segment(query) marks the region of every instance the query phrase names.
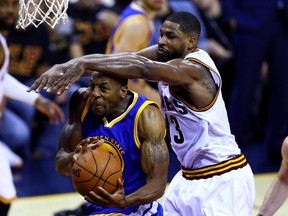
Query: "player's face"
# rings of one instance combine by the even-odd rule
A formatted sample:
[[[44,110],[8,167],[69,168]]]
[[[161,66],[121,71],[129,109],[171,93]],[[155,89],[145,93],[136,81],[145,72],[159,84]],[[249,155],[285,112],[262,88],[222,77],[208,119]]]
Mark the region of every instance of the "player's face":
[[[166,0],[142,0],[143,4],[144,2],[145,7],[153,11],[161,11],[161,10],[164,6],[166,4]]]
[[[4,30],[8,30],[12,28],[15,28],[18,17],[19,1],[17,0],[0,0],[0,29]]]
[[[160,61],[166,61],[177,58],[184,58],[188,51],[188,47],[190,39],[190,38],[185,35],[180,29],[179,31],[179,24],[173,22],[167,21],[165,21],[162,26],[160,32],[160,36],[158,44],[158,57]]]
[[[99,116],[104,117],[116,117],[123,113],[121,113],[121,107],[122,103],[121,102],[125,96],[126,92],[124,87],[119,84],[116,79],[111,78],[103,76],[93,75],[90,82],[90,92],[91,108],[94,113]]]

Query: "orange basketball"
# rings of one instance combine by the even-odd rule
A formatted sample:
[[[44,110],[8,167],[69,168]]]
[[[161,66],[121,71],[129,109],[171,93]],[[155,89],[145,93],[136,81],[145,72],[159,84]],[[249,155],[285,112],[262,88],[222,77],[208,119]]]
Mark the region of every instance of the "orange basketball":
[[[94,191],[97,195],[98,191],[98,187],[100,186],[110,193],[114,193],[118,187],[118,179],[122,177],[122,170],[121,166],[116,159],[112,154],[106,151],[94,149],[88,149],[86,153],[81,155],[79,159],[75,162],[73,166],[73,170],[72,181],[75,189],[83,196],[87,195],[90,191]]]

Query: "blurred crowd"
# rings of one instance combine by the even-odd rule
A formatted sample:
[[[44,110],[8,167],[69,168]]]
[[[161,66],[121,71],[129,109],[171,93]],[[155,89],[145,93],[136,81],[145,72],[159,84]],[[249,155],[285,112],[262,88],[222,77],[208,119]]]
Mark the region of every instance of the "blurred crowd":
[[[30,86],[35,79],[53,65],[85,54],[118,52],[125,51],[136,51],[151,44],[156,44],[160,34],[159,27],[169,14],[180,11],[189,11],[198,17],[201,22],[202,28],[199,43],[199,48],[206,50],[211,56],[221,74],[223,82],[222,91],[227,108],[232,132],[240,147],[245,152],[247,146],[254,142],[260,142],[266,146],[271,162],[279,163],[281,159],[281,145],[284,138],[288,133],[288,100],[285,87],[288,82],[288,73],[286,63],[288,52],[288,7],[284,1],[266,0],[159,0],[139,0],[135,1],[123,0],[112,1],[102,0],[78,0],[69,2],[68,11],[69,22],[64,24],[60,23],[53,29],[45,24],[40,25],[37,29],[33,25],[23,30],[14,28],[10,30],[7,39],[10,52],[10,60],[9,73],[23,84]],[[30,105],[8,99],[2,102],[0,108],[2,114],[0,118],[0,137],[16,155],[25,160],[49,158],[54,158],[57,151],[58,139],[64,123],[56,125],[50,124],[48,118]],[[131,35],[128,28],[116,34],[116,30],[120,28],[122,12],[129,6],[142,11],[146,16],[150,33],[145,36],[149,42],[144,45],[139,35],[133,36],[144,24],[139,25],[131,30]],[[79,87],[89,85],[89,78],[82,78],[68,91],[60,96],[39,92],[44,96],[58,104],[66,116],[69,97]],[[131,89],[138,91],[153,99],[157,100],[155,86],[151,83],[142,83],[145,81],[132,81]],[[1,124],[1,120],[8,113],[13,116],[13,130]],[[111,44],[116,47],[111,48]]]

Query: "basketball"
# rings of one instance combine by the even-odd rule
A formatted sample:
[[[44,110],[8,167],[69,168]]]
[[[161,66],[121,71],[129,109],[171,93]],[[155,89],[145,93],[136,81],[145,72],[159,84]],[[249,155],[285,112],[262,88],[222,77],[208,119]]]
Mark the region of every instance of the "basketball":
[[[77,161],[73,165],[73,170],[72,181],[73,185],[77,192],[83,196],[87,195],[90,191],[94,191],[97,195],[99,186],[103,187],[105,190],[112,194],[117,190],[118,186],[118,179],[122,177],[122,169],[120,164],[112,154],[107,151],[100,150],[94,149],[93,150],[89,148],[85,153],[81,155]]]

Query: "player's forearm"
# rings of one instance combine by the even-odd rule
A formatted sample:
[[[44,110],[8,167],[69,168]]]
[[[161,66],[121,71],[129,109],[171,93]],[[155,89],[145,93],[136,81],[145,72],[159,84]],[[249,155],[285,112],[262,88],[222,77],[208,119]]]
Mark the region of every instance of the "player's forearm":
[[[271,185],[268,190],[266,195],[265,196],[263,203],[260,208],[259,214],[261,214],[265,216],[270,216],[274,215],[279,208],[280,208],[287,198],[288,194],[288,185],[279,180],[279,178],[276,178]]]
[[[149,79],[149,73],[147,73],[147,66],[151,60],[141,56],[139,56],[134,53],[120,53],[116,53],[118,54],[104,55],[100,54],[90,55],[83,58],[79,59],[78,64],[83,66],[85,69],[85,71],[97,71],[109,75],[124,78],[133,79],[137,79],[142,78]]]
[[[125,197],[127,206],[141,205],[150,203],[154,201],[155,201],[163,196],[166,188],[166,178],[162,178],[164,179],[156,179],[149,182],[139,189],[131,194],[130,194]]]
[[[168,159],[165,155],[167,154],[157,154],[158,158],[158,162],[154,161],[153,163],[149,163],[149,160],[142,161],[142,167],[144,171],[147,175],[147,181],[145,185],[133,193],[126,196],[126,201],[129,206],[138,205],[140,205],[150,203],[162,197],[165,191],[167,182]],[[145,154],[142,149],[141,154]],[[145,163],[145,164],[143,168],[143,163]]]
[[[34,81],[28,90],[29,92],[33,90],[37,92],[44,90],[48,92],[60,94],[72,86],[72,84],[79,80],[81,76],[87,76],[91,75],[91,72],[97,71],[109,75],[123,78],[134,79],[142,78],[143,79],[159,81],[164,76],[160,77],[156,72],[160,70],[161,74],[166,74],[167,68],[163,68],[164,64],[156,63],[149,59],[151,55],[152,60],[156,56],[155,49],[148,49],[148,52],[144,52],[140,54],[129,52],[106,55],[102,54],[96,54],[88,55],[73,59],[62,64],[56,64]]]

